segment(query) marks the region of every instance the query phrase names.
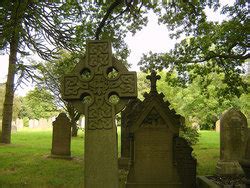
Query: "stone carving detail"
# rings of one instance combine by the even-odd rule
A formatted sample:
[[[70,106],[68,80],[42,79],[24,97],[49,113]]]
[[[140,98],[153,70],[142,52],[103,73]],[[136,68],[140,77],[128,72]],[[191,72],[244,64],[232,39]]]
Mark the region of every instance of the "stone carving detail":
[[[109,96],[113,94],[117,94],[121,98],[136,96],[137,91],[136,86],[136,73],[127,71],[121,70],[120,65],[116,67],[116,66],[113,62],[111,51],[111,45],[107,42],[92,42],[88,43],[87,54],[86,58],[83,60],[82,64],[78,66],[74,72],[77,74],[67,75],[64,77],[63,88],[63,98],[66,100],[80,100],[84,96],[91,96],[92,100],[92,103],[88,105],[88,117],[87,119],[88,129],[108,129],[112,128],[112,112],[114,112],[112,105],[109,101]],[[107,72],[113,67],[117,70],[118,74],[115,78],[109,78]],[[81,74],[84,70],[88,70],[90,73],[90,77],[86,79],[82,79]]]

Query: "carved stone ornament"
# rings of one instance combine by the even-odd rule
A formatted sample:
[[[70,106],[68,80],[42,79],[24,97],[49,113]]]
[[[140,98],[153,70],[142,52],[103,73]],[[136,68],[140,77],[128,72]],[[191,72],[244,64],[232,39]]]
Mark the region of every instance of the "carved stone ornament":
[[[111,129],[114,116],[125,106],[129,98],[137,96],[136,72],[129,72],[124,65],[112,56],[111,45],[109,41],[88,41],[87,46],[86,55],[75,68],[72,74],[64,76],[63,80],[62,89],[63,93],[62,94],[64,100],[71,102],[81,113],[85,114],[87,129]],[[110,102],[108,98],[112,95],[117,95],[119,98],[119,102],[115,105]],[[83,103],[82,100],[88,96],[92,101],[88,104]],[[114,77],[110,77],[109,74],[112,74],[112,70],[118,74]]]

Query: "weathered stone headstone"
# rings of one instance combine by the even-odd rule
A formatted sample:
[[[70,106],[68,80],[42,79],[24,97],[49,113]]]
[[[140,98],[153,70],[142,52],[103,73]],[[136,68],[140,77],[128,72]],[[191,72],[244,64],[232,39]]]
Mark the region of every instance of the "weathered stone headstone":
[[[47,119],[43,118],[42,118],[38,120],[38,128],[43,129],[49,128],[48,127],[48,123]]]
[[[34,129],[34,126],[33,119],[29,119],[28,127],[32,129],[33,127]]]
[[[178,188],[182,187],[189,188],[195,187],[196,175],[196,160],[191,156],[192,149],[185,140],[178,137],[179,133],[179,128],[182,122],[180,115],[177,115],[175,111],[169,109],[169,102],[163,102],[164,94],[158,94],[156,88],[156,81],[161,78],[153,71],[147,78],[151,80],[151,90],[149,94],[145,94],[145,100],[142,102],[138,101],[134,102],[135,105],[132,109],[131,105],[127,110],[131,110],[130,113],[126,112],[129,120],[126,124],[127,128],[125,134],[129,135],[130,151],[129,158],[130,156],[130,169],[127,177],[126,188],[141,188],[145,187],[150,188],[166,188],[164,187]],[[124,149],[125,156],[127,156],[128,144],[124,141],[125,144]]]
[[[217,164],[216,169],[216,173],[219,175],[236,175],[243,174],[242,168],[240,166],[238,161],[242,159],[245,155],[245,151],[247,140],[247,120],[243,113],[236,109],[232,108],[227,111],[223,113],[220,119],[220,159]]]
[[[79,127],[81,128],[85,128],[85,116],[81,116],[79,119]]]
[[[132,122],[131,121],[133,117],[136,112],[136,109],[141,109],[137,106],[141,105],[141,101],[137,98],[136,99],[130,100],[126,107],[121,113],[121,157],[119,160],[119,165],[123,166],[123,168],[127,166],[129,161],[130,153],[130,137],[129,126]]]
[[[17,118],[15,122],[16,122],[16,126],[18,130],[23,128],[24,124],[23,126],[23,120],[18,118]]]
[[[39,128],[39,120],[35,119],[33,121],[33,128]]]
[[[216,132],[220,132],[220,120],[218,120],[217,119],[215,128]]]
[[[119,112],[126,104],[129,98],[136,97],[137,93],[136,72],[129,72],[123,64],[113,57],[111,49],[111,43],[107,41],[89,41],[87,44],[86,55],[74,69],[73,74],[64,76],[63,81],[62,95],[64,100],[71,102],[79,112],[85,115],[86,122],[85,127],[85,150],[84,154],[85,166],[85,180],[84,180],[86,188],[97,188],[101,187],[114,188],[118,188],[118,165],[117,130],[115,124],[115,114]],[[119,102],[115,105],[110,101],[110,97],[116,94],[119,98]],[[87,96],[92,100],[87,104],[81,101],[85,101]],[[113,74],[114,72],[118,74]]]
[[[12,133],[16,133],[17,131],[17,129],[15,121],[12,121],[11,130]]]
[[[60,158],[71,158],[71,152],[70,148],[71,140],[71,126],[70,121],[66,114],[61,112],[53,123],[53,129],[52,144],[51,157]]]

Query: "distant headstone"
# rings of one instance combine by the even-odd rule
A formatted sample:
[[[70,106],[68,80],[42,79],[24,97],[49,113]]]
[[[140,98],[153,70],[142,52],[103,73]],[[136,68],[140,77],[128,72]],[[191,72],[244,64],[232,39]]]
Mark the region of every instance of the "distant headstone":
[[[21,119],[17,118],[15,122],[16,126],[18,130],[23,128],[24,124],[23,123],[23,119]]]
[[[85,116],[81,116],[79,119],[79,127],[81,128],[85,128]]]
[[[185,140],[179,137],[179,128],[181,124],[181,116],[176,114],[175,110],[170,110],[169,107],[170,103],[163,100],[164,96],[163,94],[158,94],[156,88],[156,81],[161,78],[153,71],[147,78],[151,80],[151,89],[150,93],[144,95],[145,99],[143,102],[138,101],[133,104],[137,104],[133,108],[129,106],[130,114],[134,113],[133,116],[128,114],[129,119],[127,125],[126,135],[129,135],[130,166],[126,184],[126,188],[163,188],[167,187],[176,188],[191,188],[195,187],[196,177],[196,160],[191,156],[192,149]],[[124,141],[125,147],[126,149],[128,143]],[[127,155],[127,148],[124,153]]]
[[[33,124],[33,128],[39,128],[39,120],[35,119],[34,118]]]
[[[61,112],[53,123],[53,129],[52,144],[51,157],[60,158],[64,158],[68,159],[71,158],[71,152],[70,148],[71,142],[71,126],[70,121],[66,114]]]
[[[62,85],[63,91],[62,95],[64,100],[71,102],[76,109],[81,113],[85,115],[86,120],[85,129],[85,148],[84,157],[85,171],[84,169],[85,178],[84,182],[86,188],[97,188],[101,187],[114,188],[118,187],[118,162],[117,131],[115,121],[115,116],[126,104],[129,99],[137,96],[137,91],[136,72],[129,72],[124,65],[113,56],[112,52],[111,43],[108,41],[87,41],[86,56],[76,66],[72,74],[64,76]],[[109,97],[116,96],[119,100],[115,105]],[[91,98],[91,100],[89,104],[84,103],[87,96]]]
[[[29,124],[28,122],[29,128],[33,129],[31,128],[34,128],[34,120],[33,119],[29,119]]]
[[[17,132],[17,128],[15,123],[16,122],[12,121],[11,130],[12,133],[16,133]]]
[[[217,119],[215,128],[216,132],[220,132],[220,120],[218,120]]]
[[[47,119],[43,118],[39,119],[38,123],[38,127],[41,129],[45,129],[48,128],[48,123]]]
[[[243,174],[242,168],[240,166],[238,161],[242,159],[245,155],[245,150],[247,142],[247,120],[243,113],[236,109],[232,108],[227,111],[223,113],[220,119],[220,159],[217,164],[216,169],[216,173],[219,175],[236,175]]]

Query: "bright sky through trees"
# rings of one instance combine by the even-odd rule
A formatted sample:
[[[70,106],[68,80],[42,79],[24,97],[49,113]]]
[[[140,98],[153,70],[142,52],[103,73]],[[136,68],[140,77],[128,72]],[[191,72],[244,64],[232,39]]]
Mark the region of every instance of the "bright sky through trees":
[[[130,55],[128,58],[128,62],[132,65],[130,70],[138,71],[140,69],[137,65],[143,53],[147,53],[151,51],[156,53],[165,52],[173,48],[176,41],[169,38],[168,34],[168,30],[166,26],[162,25],[158,25],[157,20],[157,16],[150,12],[149,17],[149,22],[147,26],[133,36],[130,34],[126,37],[126,41],[131,51]],[[8,66],[8,55],[0,55],[0,84],[6,81],[7,72]],[[206,13],[210,21],[221,21],[227,17],[219,14],[219,11],[215,12],[207,7]],[[30,87],[23,86],[23,88],[18,88],[16,94],[24,96]],[[224,0],[220,1],[222,5],[227,4],[233,5],[234,0]]]

